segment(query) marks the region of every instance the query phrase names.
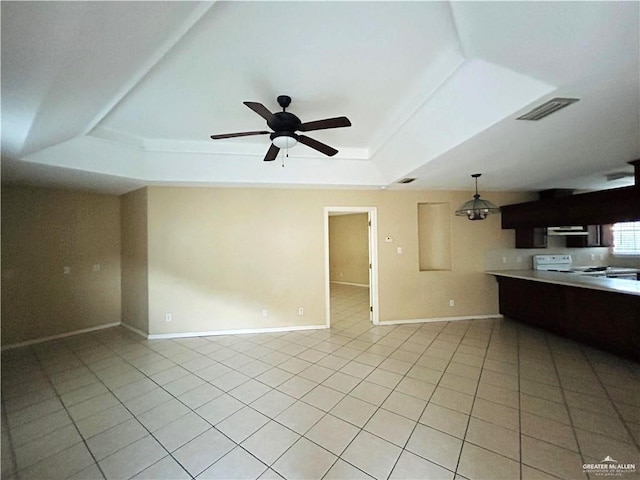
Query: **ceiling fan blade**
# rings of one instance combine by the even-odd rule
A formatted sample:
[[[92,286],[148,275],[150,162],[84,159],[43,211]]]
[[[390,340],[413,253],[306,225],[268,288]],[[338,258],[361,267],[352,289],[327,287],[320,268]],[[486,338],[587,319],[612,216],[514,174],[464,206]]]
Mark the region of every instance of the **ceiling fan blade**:
[[[280,150],[281,149],[273,144],[272,143],[264,158],[264,161],[274,161],[277,157],[278,154]]]
[[[262,103],[245,101],[244,104],[256,113],[268,121],[274,116],[264,105],[260,104]]]
[[[304,135],[298,135],[298,141],[328,156],[333,156],[339,152],[335,149],[314,139],[311,138]]]
[[[298,130],[304,132],[325,129],[347,127],[351,126],[351,123],[347,117],[341,116],[343,117],[338,117],[315,121],[303,123],[300,126]]]
[[[239,137],[257,135],[268,134],[272,132],[266,131],[252,131],[250,132],[242,132],[225,134],[211,135],[210,138],[213,139],[221,139]]]

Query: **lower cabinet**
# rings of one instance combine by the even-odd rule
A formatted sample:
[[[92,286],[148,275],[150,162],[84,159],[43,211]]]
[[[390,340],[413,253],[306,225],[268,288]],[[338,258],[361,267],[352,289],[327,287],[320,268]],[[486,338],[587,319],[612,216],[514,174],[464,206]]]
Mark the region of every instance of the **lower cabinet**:
[[[542,328],[549,331],[622,356],[640,360],[640,296],[526,280],[498,276],[499,288],[500,313],[511,319]]]

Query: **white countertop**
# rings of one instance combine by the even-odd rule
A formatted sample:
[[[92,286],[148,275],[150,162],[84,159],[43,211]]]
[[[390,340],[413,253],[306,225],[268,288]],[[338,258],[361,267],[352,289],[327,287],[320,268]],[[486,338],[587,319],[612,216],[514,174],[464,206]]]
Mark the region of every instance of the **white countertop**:
[[[585,276],[569,273],[545,271],[527,270],[497,270],[495,271],[486,271],[487,274],[504,277],[570,286],[594,289],[617,293],[635,295],[640,296],[640,281],[602,277]]]

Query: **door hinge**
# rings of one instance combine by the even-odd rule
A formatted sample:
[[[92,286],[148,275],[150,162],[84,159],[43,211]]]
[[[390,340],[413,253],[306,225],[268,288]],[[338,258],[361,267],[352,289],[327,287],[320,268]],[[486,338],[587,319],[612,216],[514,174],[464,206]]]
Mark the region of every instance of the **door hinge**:
[[[373,312],[373,306],[370,306],[370,312]]]

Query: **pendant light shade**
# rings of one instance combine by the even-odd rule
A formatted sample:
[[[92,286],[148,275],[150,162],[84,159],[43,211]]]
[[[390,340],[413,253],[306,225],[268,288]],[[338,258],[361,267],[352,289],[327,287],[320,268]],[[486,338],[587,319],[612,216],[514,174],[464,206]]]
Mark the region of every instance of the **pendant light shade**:
[[[458,216],[465,216],[470,220],[483,220],[490,214],[498,213],[500,209],[490,201],[481,199],[478,190],[477,181],[481,174],[472,174],[471,177],[475,179],[475,193],[472,199],[464,203],[455,213]]]

